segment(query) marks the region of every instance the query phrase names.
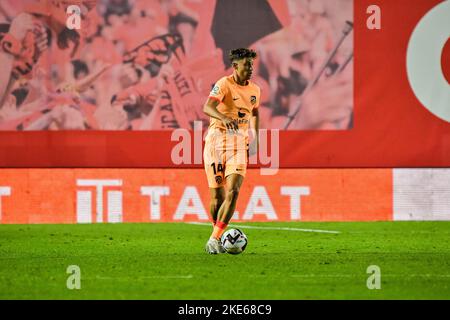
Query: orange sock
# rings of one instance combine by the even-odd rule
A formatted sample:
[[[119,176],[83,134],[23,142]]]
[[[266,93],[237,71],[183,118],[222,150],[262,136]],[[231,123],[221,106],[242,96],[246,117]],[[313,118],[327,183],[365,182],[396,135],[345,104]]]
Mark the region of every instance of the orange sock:
[[[213,238],[220,239],[228,225],[229,224],[219,221],[218,221],[214,227],[213,233],[212,233],[211,237]]]

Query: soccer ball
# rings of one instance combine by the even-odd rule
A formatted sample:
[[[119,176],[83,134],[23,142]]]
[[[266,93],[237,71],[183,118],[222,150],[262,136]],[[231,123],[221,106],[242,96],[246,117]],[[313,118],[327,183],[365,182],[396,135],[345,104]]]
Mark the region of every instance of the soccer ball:
[[[225,249],[227,253],[234,254],[238,254],[242,253],[245,249],[247,245],[248,241],[246,236],[241,230],[237,229],[229,229],[222,235],[221,240],[222,244]]]

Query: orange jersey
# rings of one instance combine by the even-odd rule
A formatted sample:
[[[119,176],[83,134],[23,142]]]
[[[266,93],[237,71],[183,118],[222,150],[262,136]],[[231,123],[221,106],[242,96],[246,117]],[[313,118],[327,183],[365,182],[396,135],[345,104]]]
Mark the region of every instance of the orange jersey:
[[[217,110],[221,113],[232,119],[237,120],[239,129],[238,134],[228,134],[226,128],[221,121],[211,117],[206,142],[214,145],[216,149],[228,150],[232,149],[236,150],[248,148],[248,135],[249,125],[253,109],[259,108],[260,98],[260,88],[254,83],[249,80],[246,86],[239,85],[234,81],[233,74],[222,78],[217,82],[210,93],[209,98],[218,100],[221,103],[217,106]]]

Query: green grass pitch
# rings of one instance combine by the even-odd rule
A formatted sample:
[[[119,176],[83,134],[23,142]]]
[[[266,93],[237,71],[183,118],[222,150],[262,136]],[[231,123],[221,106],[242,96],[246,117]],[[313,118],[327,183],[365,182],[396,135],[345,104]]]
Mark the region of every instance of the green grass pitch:
[[[311,299],[450,299],[450,222],[298,223],[261,223],[235,224],[242,226],[273,228],[297,228],[339,231],[337,234],[251,228],[242,228],[250,240],[246,251],[239,255],[209,255],[204,252],[204,245],[211,231],[211,226],[184,224],[104,224],[82,225],[0,225],[0,299],[194,299],[220,300],[225,299],[286,299],[290,300]],[[81,290],[69,290],[65,284],[70,275],[66,272],[69,265],[78,265],[81,271]],[[378,265],[381,271],[381,289],[368,290],[366,283],[370,275],[366,269],[371,265]]]

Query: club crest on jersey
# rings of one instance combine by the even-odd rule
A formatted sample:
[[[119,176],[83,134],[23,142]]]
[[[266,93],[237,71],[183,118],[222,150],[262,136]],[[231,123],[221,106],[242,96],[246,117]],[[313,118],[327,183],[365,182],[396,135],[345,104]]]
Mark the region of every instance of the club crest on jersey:
[[[254,96],[251,96],[250,101],[252,105],[256,104],[256,96],[252,95]]]

